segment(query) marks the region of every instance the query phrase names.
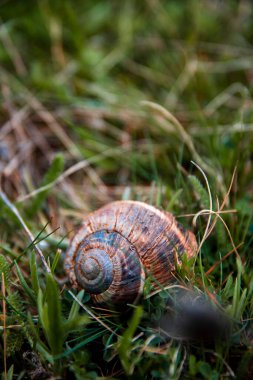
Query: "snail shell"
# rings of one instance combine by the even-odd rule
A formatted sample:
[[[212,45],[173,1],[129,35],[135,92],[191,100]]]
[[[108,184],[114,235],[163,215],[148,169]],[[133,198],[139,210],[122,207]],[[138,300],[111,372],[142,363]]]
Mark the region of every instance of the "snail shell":
[[[180,263],[180,257],[185,251],[189,257],[195,255],[197,248],[195,236],[176,221],[173,215],[141,202],[133,201],[115,201],[88,215],[84,220],[81,227],[73,238],[68,249],[65,260],[65,268],[70,280],[74,287],[83,288],[92,295],[93,300],[98,303],[106,303],[121,304],[134,302],[142,292],[145,279],[148,275],[156,287],[167,285],[172,277],[176,259]]]

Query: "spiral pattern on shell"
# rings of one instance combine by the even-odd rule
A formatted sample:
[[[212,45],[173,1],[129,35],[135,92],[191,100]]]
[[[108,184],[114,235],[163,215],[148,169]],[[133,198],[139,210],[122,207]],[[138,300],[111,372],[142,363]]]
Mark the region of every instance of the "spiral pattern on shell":
[[[142,292],[145,279],[149,275],[155,286],[165,286],[171,278],[175,267],[175,260],[180,262],[180,257],[185,251],[189,257],[195,255],[197,248],[196,239],[192,232],[185,230],[175,219],[172,214],[161,211],[154,207],[141,202],[131,201],[119,201],[113,202],[90,214],[84,220],[82,225],[72,240],[66,255],[65,268],[71,281],[74,286],[83,288],[92,295],[94,302],[120,304],[134,302]]]

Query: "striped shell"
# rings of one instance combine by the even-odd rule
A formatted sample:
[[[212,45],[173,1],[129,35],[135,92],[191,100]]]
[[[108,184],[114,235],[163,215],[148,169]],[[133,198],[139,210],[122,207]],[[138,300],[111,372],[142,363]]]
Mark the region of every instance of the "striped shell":
[[[83,288],[92,295],[93,300],[98,303],[106,303],[121,304],[134,302],[142,292],[145,278],[150,277],[155,286],[164,286],[170,281],[175,265],[175,260],[179,261],[181,256],[185,251],[189,257],[196,255],[197,246],[195,236],[190,231],[186,231],[175,219],[172,214],[161,211],[154,207],[141,202],[131,201],[118,201],[109,204],[90,214],[85,218],[80,229],[73,238],[67,252],[65,262],[65,268],[73,286]]]

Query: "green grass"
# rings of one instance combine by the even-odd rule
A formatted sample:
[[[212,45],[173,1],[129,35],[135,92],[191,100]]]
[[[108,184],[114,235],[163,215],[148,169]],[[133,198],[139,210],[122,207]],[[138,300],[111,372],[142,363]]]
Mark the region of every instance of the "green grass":
[[[32,243],[20,222],[6,203],[0,201],[0,269],[2,282],[0,325],[0,366],[3,379],[47,378],[80,379],[205,379],[250,378],[253,365],[252,343],[253,255],[253,221],[252,217],[253,191],[253,123],[252,80],[253,6],[247,1],[144,1],[130,0],[24,1],[4,0],[0,6],[0,188],[16,207],[35,239]],[[163,317],[171,321],[171,313],[179,320],[187,313],[178,288],[172,286],[154,296],[148,280],[144,290],[145,298],[123,316],[117,311],[95,309],[88,294],[71,290],[63,269],[64,253],[75,228],[87,212],[115,199],[131,199],[142,200],[171,212],[186,226],[194,230],[199,242],[205,237],[199,254],[195,261],[184,258],[177,272],[177,284],[191,290],[194,298],[204,297],[211,305],[210,315],[221,313],[228,328],[218,325],[212,342],[175,336],[165,338],[157,331]],[[42,252],[53,275],[48,274],[34,249],[35,244]],[[210,208],[209,185],[214,213],[210,217],[203,211]],[[207,224],[215,226],[209,236],[204,234]],[[172,312],[168,312],[168,299],[172,304]],[[193,215],[200,215],[193,226]]]

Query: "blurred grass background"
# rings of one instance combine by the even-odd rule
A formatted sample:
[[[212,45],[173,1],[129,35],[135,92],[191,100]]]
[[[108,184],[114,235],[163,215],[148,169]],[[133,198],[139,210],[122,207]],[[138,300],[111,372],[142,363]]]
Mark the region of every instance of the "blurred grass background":
[[[108,184],[131,183],[135,175],[145,183],[161,177],[165,181],[176,174],[176,162],[180,154],[186,163],[191,158],[171,126],[157,125],[141,104],[141,100],[151,100],[164,106],[180,120],[194,138],[199,154],[204,158],[228,181],[238,158],[248,161],[250,146],[247,139],[247,147],[240,137],[250,134],[252,113],[250,91],[252,86],[251,23],[252,10],[249,2],[209,2],[187,1],[183,4],[172,1],[122,2],[57,2],[18,2],[6,1],[1,8],[1,38],[2,44],[0,54],[3,91],[3,103],[9,99],[19,108],[27,107],[26,113],[41,119],[36,101],[30,102],[33,96],[42,103],[57,119],[61,125],[52,129],[62,144],[70,153],[88,158],[109,148],[127,146],[131,153],[123,163],[116,156],[99,163],[105,169],[102,175]],[[2,116],[3,122],[9,119],[3,109]],[[64,127],[68,137],[59,129]],[[236,149],[240,140],[241,150]]]
[[[66,248],[69,238],[85,213],[107,202],[118,199],[139,199],[171,211],[186,225],[191,226],[191,218],[179,215],[192,214],[209,207],[204,178],[190,161],[194,160],[206,172],[213,196],[214,209],[218,209],[229,187],[235,168],[236,172],[225,208],[238,211],[223,215],[235,244],[245,243],[240,247],[241,265],[231,255],[204,285],[219,297],[219,302],[236,307],[240,295],[246,288],[248,296],[243,309],[241,303],[236,318],[241,322],[252,317],[251,310],[252,271],[253,123],[252,91],[253,81],[253,7],[250,1],[221,1],[125,0],[27,1],[1,0],[0,7],[0,187],[16,205],[36,236],[44,227],[42,236],[51,235],[39,243],[52,261],[57,247]],[[164,356],[147,356],[150,366],[142,371],[143,361],[135,365],[138,378],[170,378],[210,378],[210,367],[214,368],[212,378],[225,378],[226,366],[220,359],[215,360],[203,351],[193,353],[189,362],[181,369],[177,348],[172,345],[167,354],[168,360],[164,362]],[[37,315],[22,291],[20,280],[13,267],[13,260],[18,260],[25,277],[29,282],[31,248],[22,230],[6,207],[1,204],[0,250],[12,272],[14,287],[21,295],[22,310]],[[72,362],[72,378],[85,378],[91,376],[114,376],[113,365],[92,361],[94,373],[82,372],[81,362],[88,363],[86,350],[74,356],[68,355],[61,367],[57,366],[52,371],[52,364],[46,355],[40,359],[46,374],[59,373]],[[245,378],[252,367],[252,337],[236,333],[236,338],[226,345],[236,348],[236,354],[222,352],[234,370],[238,378]],[[233,247],[222,223],[217,222],[214,232],[202,247],[202,260],[205,272]],[[9,352],[9,368],[13,362],[16,375],[26,360],[22,356],[17,360],[14,355],[21,346],[26,353],[29,339],[24,333],[20,345]],[[240,285],[230,284],[231,288],[222,299],[222,289],[229,275],[237,277],[239,264]],[[200,241],[206,219],[202,218],[195,231]],[[57,268],[58,283],[62,284],[65,280],[61,264]],[[202,261],[196,269],[195,276],[202,277]],[[123,378],[122,370],[117,367],[115,378]],[[10,323],[17,323],[9,306]],[[3,344],[0,351],[7,356]],[[69,308],[69,300],[65,301],[65,308]],[[232,289],[237,289],[239,293],[233,295]],[[39,271],[43,277],[43,267]]]

